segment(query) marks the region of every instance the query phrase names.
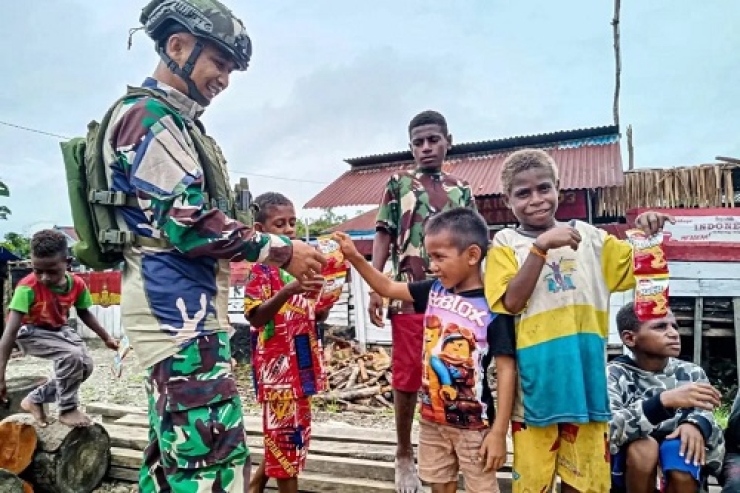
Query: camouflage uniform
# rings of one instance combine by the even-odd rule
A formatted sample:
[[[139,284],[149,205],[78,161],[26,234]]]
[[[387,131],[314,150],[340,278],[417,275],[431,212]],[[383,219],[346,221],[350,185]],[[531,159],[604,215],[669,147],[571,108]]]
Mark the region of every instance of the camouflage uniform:
[[[399,282],[414,282],[428,279],[428,258],[424,249],[424,224],[434,214],[458,207],[476,208],[473,194],[470,185],[465,181],[449,174],[439,173],[430,173],[420,170],[414,170],[395,173],[387,182],[376,221],[376,229],[387,232],[391,237],[391,260],[395,277]],[[412,304],[394,304],[394,313],[414,313]]]
[[[169,67],[189,85],[188,95],[149,77],[141,86],[159,94],[161,98],[132,94],[114,112],[105,131],[104,153],[110,189],[138,199],[138,206],[117,207],[119,228],[141,237],[166,238],[171,246],[127,246],[124,251],[121,313],[123,325],[142,366],[146,368],[151,442],[145,452],[140,477],[139,492],[218,493],[242,493],[248,485],[249,455],[243,423],[242,405],[230,367],[228,292],[230,262],[243,260],[283,265],[290,259],[292,248],[289,239],[256,233],[220,206],[231,197],[206,197],[205,177],[227,173],[225,160],[211,139],[213,163],[202,162],[189,129],[196,125],[205,133],[199,119],[204,110],[203,96],[193,89],[189,71],[196,60],[192,56],[185,68]],[[143,11],[141,20],[152,39],[160,41],[172,33],[172,28],[190,31],[199,40],[207,39],[233,58],[238,69],[245,70],[252,48],[240,22],[221,4],[213,0],[153,0]],[[159,41],[157,46],[163,60],[169,60]]]
[[[690,423],[698,427],[704,438],[706,446],[706,461],[705,472],[715,475],[720,471],[725,449],[725,443],[722,429],[716,422],[711,412],[695,408],[678,410],[666,409],[660,401],[660,393],[693,382],[709,383],[704,370],[699,366],[692,363],[670,358],[666,367],[662,372],[649,372],[638,368],[633,360],[627,356],[621,356],[608,364],[608,388],[612,418],[609,424],[610,432],[610,451],[613,456],[619,454],[623,448],[635,440],[650,437],[661,441],[683,423]]]
[[[413,282],[425,280],[428,276],[428,259],[424,247],[424,227],[427,220],[434,214],[458,207],[475,208],[475,201],[470,185],[463,180],[445,173],[431,173],[416,169],[395,174],[387,182],[376,221],[376,230],[387,232],[391,238],[391,260],[395,279],[401,282]],[[392,351],[394,373],[393,387],[404,392],[416,392],[421,388],[423,324],[423,313],[416,313],[412,303],[392,300],[388,312],[391,322],[393,344],[404,348],[404,351]]]

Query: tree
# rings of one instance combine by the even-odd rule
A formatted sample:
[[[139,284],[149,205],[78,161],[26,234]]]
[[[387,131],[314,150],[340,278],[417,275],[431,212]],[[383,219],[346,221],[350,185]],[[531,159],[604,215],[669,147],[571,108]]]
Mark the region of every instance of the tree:
[[[30,254],[30,239],[18,233],[10,232],[5,235],[3,242],[0,242],[0,246],[10,251],[21,258],[27,258]]]
[[[345,215],[339,215],[335,213],[332,208],[323,209],[323,213],[318,219],[309,221],[308,230],[309,237],[315,237],[321,235],[334,226],[338,225],[347,221],[348,217]],[[304,222],[300,221],[297,224],[297,237],[300,238],[305,239],[306,235],[306,226]]]
[[[0,196],[6,197],[10,196],[9,188],[4,182],[0,181]],[[0,205],[0,219],[7,219],[7,216],[11,214],[10,209],[4,205]]]

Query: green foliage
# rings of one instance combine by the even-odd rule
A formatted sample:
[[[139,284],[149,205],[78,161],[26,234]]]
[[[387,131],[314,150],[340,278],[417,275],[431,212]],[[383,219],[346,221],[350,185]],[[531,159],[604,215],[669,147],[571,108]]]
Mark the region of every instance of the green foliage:
[[[24,236],[18,233],[10,232],[5,235],[4,241],[0,242],[0,246],[12,252],[16,255],[22,258],[28,258],[30,255],[30,238]]]
[[[9,188],[4,182],[0,181],[0,197],[9,197],[10,193]],[[7,216],[11,214],[11,210],[5,205],[0,205],[0,220],[7,219]]]
[[[323,209],[322,215],[317,219],[309,222],[308,231],[310,237],[315,237],[321,235],[334,226],[347,222],[348,218],[346,215],[338,215],[330,208],[326,209]],[[304,222],[299,221],[297,225],[297,231],[296,235],[298,238],[305,239],[306,235],[306,226]]]

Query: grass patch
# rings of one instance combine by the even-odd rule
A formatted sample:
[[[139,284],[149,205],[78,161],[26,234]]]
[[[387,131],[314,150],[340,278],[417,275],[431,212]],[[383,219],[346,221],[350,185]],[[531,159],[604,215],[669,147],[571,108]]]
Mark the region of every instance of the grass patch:
[[[715,409],[713,413],[715,421],[719,424],[722,429],[726,429],[727,427],[731,409],[729,405],[723,405]]]

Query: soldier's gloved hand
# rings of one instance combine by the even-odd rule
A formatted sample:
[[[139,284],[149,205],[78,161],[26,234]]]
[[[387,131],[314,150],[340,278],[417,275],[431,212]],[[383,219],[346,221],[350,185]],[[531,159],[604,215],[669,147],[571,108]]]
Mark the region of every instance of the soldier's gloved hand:
[[[285,270],[295,277],[302,280],[307,279],[311,279],[321,272],[323,268],[327,265],[327,261],[323,255],[315,248],[299,240],[293,240],[292,243],[293,250],[291,259]]]

